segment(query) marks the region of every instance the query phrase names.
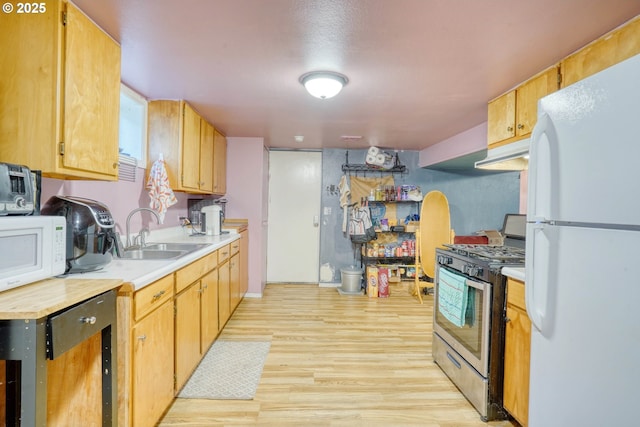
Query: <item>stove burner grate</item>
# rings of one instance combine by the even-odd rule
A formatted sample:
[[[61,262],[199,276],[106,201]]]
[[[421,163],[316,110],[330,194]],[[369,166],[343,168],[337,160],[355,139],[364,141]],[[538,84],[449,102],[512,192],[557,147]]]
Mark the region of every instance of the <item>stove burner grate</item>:
[[[444,244],[452,251],[465,256],[473,256],[488,259],[494,261],[523,261],[525,257],[525,249],[509,246],[482,245],[466,244]]]

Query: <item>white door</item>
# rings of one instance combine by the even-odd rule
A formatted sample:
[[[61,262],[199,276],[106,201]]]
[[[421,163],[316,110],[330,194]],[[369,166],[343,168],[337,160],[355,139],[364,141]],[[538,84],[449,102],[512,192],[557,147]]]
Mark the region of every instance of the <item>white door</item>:
[[[267,282],[302,283],[317,283],[319,276],[319,223],[321,192],[321,152],[271,151],[269,155],[269,186],[267,264]]]

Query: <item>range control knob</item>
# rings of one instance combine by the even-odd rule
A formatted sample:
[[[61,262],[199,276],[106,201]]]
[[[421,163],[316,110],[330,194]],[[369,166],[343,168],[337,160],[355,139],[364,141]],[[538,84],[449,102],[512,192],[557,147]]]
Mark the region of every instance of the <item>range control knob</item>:
[[[452,257],[447,256],[443,255],[438,255],[437,260],[438,263],[444,265],[448,265],[453,263],[453,261]]]
[[[16,206],[20,208],[24,208],[26,204],[26,202],[24,198],[22,197],[16,197],[15,202]]]
[[[473,277],[477,277],[482,275],[483,271],[483,269],[475,265],[471,264],[466,264],[463,269],[464,273],[469,275]]]

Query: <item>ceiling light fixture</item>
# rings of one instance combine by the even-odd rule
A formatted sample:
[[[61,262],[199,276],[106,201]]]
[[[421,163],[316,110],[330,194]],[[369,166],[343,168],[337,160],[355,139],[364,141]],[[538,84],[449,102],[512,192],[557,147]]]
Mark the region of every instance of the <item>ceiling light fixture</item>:
[[[348,82],[349,81],[347,77],[339,73],[328,71],[313,71],[302,75],[299,79],[300,83],[304,85],[307,91],[313,96],[322,99],[327,99],[337,95]]]

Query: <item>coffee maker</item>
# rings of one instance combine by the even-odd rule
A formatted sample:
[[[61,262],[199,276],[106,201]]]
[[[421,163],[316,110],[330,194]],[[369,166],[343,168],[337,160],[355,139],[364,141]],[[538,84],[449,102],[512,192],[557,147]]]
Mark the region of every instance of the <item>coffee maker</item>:
[[[206,206],[201,209],[201,231],[208,235],[212,235],[216,236],[221,234],[222,223],[223,221],[222,208],[218,205],[209,205],[211,206]]]

